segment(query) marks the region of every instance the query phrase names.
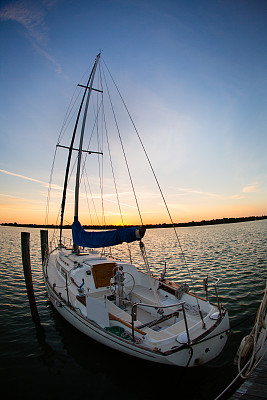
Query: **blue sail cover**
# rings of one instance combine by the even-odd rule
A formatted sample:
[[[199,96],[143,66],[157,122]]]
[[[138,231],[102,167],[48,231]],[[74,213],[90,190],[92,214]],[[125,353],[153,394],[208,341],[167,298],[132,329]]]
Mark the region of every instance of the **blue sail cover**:
[[[77,217],[74,217],[74,221],[72,227],[73,243],[78,246],[94,248],[108,247],[123,243],[124,242],[130,243],[144,236],[145,228],[139,228],[135,227],[125,228],[114,230],[98,232],[86,232],[81,225]],[[138,230],[141,229],[141,232]]]

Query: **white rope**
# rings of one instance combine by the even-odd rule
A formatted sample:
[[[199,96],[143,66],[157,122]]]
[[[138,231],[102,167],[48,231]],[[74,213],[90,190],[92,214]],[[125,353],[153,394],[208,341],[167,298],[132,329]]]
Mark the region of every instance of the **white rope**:
[[[244,357],[244,353],[247,353],[249,347],[245,346],[239,353],[238,358],[238,369],[239,373],[224,390],[224,391],[217,396],[214,400],[219,400],[231,387],[239,378],[247,379],[259,364],[262,359],[263,359],[267,352],[267,343],[266,339],[267,329],[266,322],[267,324],[267,316],[266,312],[267,302],[267,280],[266,285],[264,296],[258,311],[255,324],[247,340],[249,342],[253,341],[253,348],[252,353],[249,359],[241,369],[241,361]],[[261,340],[261,343],[257,346],[259,339]],[[261,351],[263,353],[260,355]]]
[[[240,352],[238,359],[238,368],[240,376],[244,379],[251,375],[251,374],[256,367],[264,356],[267,351],[267,345],[266,341],[267,329],[266,325],[267,319],[266,311],[267,305],[267,280],[266,285],[264,296],[257,313],[256,321],[252,330],[250,334],[247,339],[248,344],[249,348],[245,345]],[[249,362],[245,370],[241,369],[241,362],[242,360],[250,349],[250,346],[252,346],[252,353],[250,357]],[[263,349],[266,344],[266,350]],[[261,351],[264,354],[260,355]]]

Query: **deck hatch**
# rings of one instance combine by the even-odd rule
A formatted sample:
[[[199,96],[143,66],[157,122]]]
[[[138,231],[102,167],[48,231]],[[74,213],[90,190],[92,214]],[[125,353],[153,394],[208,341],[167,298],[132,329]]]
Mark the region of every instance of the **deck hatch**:
[[[96,289],[102,287],[110,286],[110,279],[113,278],[115,272],[114,268],[116,268],[117,264],[115,263],[103,263],[101,264],[97,264],[92,267],[92,271],[94,279]]]

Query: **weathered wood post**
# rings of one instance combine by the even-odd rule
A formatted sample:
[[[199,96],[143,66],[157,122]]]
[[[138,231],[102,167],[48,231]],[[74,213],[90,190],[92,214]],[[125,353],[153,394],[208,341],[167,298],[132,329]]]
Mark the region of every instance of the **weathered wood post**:
[[[42,259],[42,263],[43,265],[47,257],[48,253],[48,230],[40,230],[40,234],[41,248]]]
[[[22,260],[25,280],[27,292],[28,297],[32,316],[33,321],[37,324],[39,325],[40,324],[40,320],[37,307],[36,305],[33,286],[31,270],[30,253],[30,233],[28,232],[21,232],[21,240],[22,256]]]

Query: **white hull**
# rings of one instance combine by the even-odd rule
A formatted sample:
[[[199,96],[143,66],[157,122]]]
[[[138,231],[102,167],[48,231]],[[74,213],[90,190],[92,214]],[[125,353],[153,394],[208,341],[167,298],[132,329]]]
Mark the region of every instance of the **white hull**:
[[[176,348],[162,351],[156,348],[149,348],[145,343],[134,343],[133,341],[124,339],[106,330],[93,321],[88,319],[85,315],[77,311],[53,289],[53,285],[45,277],[45,281],[49,297],[53,305],[63,318],[80,331],[89,337],[103,344],[121,352],[143,359],[159,363],[174,365],[183,367],[196,366],[204,364],[213,359],[221,352],[227,340],[227,331],[229,328],[229,321],[227,311],[224,316],[216,326],[212,326],[208,331],[203,331],[203,337],[196,342],[181,344],[176,343]]]

